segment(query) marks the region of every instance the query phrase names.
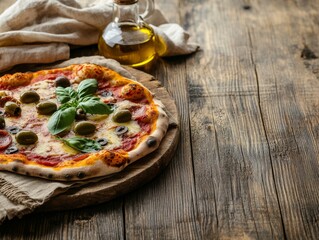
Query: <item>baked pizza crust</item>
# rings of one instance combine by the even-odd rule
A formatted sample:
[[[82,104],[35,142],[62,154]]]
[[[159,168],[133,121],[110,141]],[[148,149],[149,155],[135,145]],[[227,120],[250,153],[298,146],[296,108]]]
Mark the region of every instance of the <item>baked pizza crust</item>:
[[[33,73],[18,73],[11,75],[6,75],[0,78],[0,89],[8,89],[23,85],[27,85],[36,81],[39,77],[62,72],[69,72],[70,76],[75,82],[79,82],[84,79],[89,78],[95,78],[100,79],[101,75],[115,86],[129,83],[142,90],[148,100],[152,102],[157,112],[157,118],[151,128],[151,133],[141,139],[137,146],[128,152],[121,150],[111,151],[113,150],[103,150],[85,155],[85,157],[79,161],[68,160],[57,166],[52,167],[39,164],[31,159],[28,159],[20,154],[14,154],[10,155],[4,154],[0,154],[0,170],[10,171],[15,173],[62,181],[69,181],[80,180],[110,175],[120,171],[130,164],[149,154],[158,148],[161,141],[164,137],[168,128],[169,120],[164,106],[160,100],[154,98],[153,94],[144,86],[139,82],[123,77],[112,70],[92,64],[82,64],[78,65],[72,65],[68,67],[59,69],[45,70]],[[129,89],[123,88],[122,93],[129,101]]]

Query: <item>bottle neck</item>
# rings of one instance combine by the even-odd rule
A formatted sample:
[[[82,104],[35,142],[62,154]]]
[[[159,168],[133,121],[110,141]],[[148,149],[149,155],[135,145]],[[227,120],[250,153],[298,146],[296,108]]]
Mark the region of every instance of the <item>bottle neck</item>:
[[[113,21],[119,23],[129,22],[132,23],[138,23],[139,21],[139,13],[138,4],[136,3],[129,4],[129,5],[113,3]]]

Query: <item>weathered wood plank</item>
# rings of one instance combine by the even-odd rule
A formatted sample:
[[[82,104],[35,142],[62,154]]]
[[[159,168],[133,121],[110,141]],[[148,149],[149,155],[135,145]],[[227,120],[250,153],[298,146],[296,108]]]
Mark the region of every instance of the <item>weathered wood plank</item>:
[[[21,239],[49,239],[47,240],[61,239],[123,239],[124,225],[122,211],[123,206],[121,198],[107,203],[85,208],[71,211],[42,213],[28,215],[21,219],[16,219],[4,223],[0,228],[0,237],[2,240]]]
[[[187,1],[184,9],[185,15],[189,16],[187,25],[199,41],[203,51],[187,61],[187,79],[189,84],[191,129],[196,189],[197,212],[200,223],[202,238],[206,239],[211,236],[222,239],[234,238],[271,239],[284,238],[284,234],[278,200],[272,172],[272,168],[258,100],[259,89],[251,56],[251,47],[246,15],[251,13],[246,2],[227,0],[229,1],[205,1],[201,5]]]
[[[255,3],[256,10],[261,16],[255,21],[259,26],[264,25],[263,32],[251,25],[252,53],[252,58],[256,68],[256,74],[260,91],[259,98],[262,116],[270,151],[273,172],[286,236],[290,239],[314,239],[318,237],[319,231],[317,222],[319,197],[318,178],[319,167],[318,162],[318,135],[314,135],[313,128],[318,126],[318,112],[315,107],[318,103],[318,95],[319,83],[315,75],[307,70],[303,58],[308,58],[304,51],[306,42],[313,42],[313,37],[308,37],[315,25],[318,31],[318,22],[314,18],[318,13],[312,10],[314,4],[309,1],[286,1],[276,4],[270,5],[263,3]],[[272,54],[265,54],[271,49]],[[266,89],[269,94],[262,94]]]

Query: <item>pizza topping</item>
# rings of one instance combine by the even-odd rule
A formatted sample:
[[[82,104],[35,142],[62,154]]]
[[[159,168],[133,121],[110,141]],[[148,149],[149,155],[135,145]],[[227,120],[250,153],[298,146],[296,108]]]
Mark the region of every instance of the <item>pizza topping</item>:
[[[113,118],[112,118],[114,122],[121,123],[127,122],[131,120],[132,116],[132,114],[129,110],[125,109],[123,110],[118,110],[118,111],[114,113]]]
[[[95,132],[96,130],[96,125],[91,122],[87,121],[84,121],[77,123],[74,128],[74,132],[77,134],[82,135],[89,135]]]
[[[95,152],[100,150],[102,149],[100,144],[97,142],[91,139],[86,138],[74,137],[73,138],[63,139],[59,139],[69,146],[81,152],[87,153],[91,152]]]
[[[79,108],[76,110],[76,114],[75,119],[78,120],[84,120],[88,117],[86,117],[86,113],[83,109]]]
[[[7,131],[3,130],[0,130],[0,150],[2,150],[6,148],[11,144],[12,140],[11,136],[10,135]]]
[[[9,128],[8,126],[8,131],[12,134],[17,134],[21,129],[19,127],[15,126],[10,126]]]
[[[102,146],[106,146],[108,144],[108,140],[105,138],[100,138],[95,141],[100,144]]]
[[[77,90],[78,96],[80,99],[95,94],[98,88],[98,84],[96,79],[86,79],[82,81],[81,82],[79,85]]]
[[[19,103],[18,100],[11,96],[3,96],[5,97],[1,97],[0,100],[0,107],[4,107],[6,103],[10,101],[11,102]]]
[[[7,95],[6,91],[0,91],[0,98],[1,98],[5,96],[7,96]]]
[[[126,133],[127,131],[128,133],[128,128],[125,126],[118,126],[117,128],[116,126],[115,133],[118,135],[122,135]]]
[[[3,116],[0,116],[0,129],[4,129],[6,125],[5,120]]]
[[[145,97],[145,95],[143,87],[138,84],[134,83],[132,83],[124,86],[121,91],[121,94],[123,98],[131,100],[137,100],[141,99]]]
[[[15,146],[10,146],[10,147],[6,149],[4,153],[7,154],[13,154],[18,152],[19,151],[17,147]]]
[[[15,138],[18,143],[22,145],[30,145],[36,143],[38,141],[38,137],[37,134],[32,131],[26,130],[22,130],[16,134]]]
[[[70,86],[71,85],[70,81],[67,77],[63,76],[60,76],[56,78],[55,81],[55,86],[57,87],[61,87],[66,88]]]
[[[21,114],[21,110],[20,106],[17,103],[9,101],[7,102],[6,102],[4,106],[5,112],[6,113],[11,116],[18,116]]]
[[[104,91],[99,94],[103,97],[112,97],[113,96],[113,92],[111,91]]]
[[[102,102],[101,102],[99,98],[93,95],[96,93],[98,84],[96,79],[87,79],[80,82],[76,91],[69,87],[65,88],[59,87],[56,88],[56,93],[58,100],[62,104],[58,110],[53,114],[49,120],[48,124],[48,128],[51,134],[56,135],[60,133],[69,128],[74,121],[76,116],[77,109],[82,109],[85,113],[92,114],[101,114],[103,115],[112,113],[112,111],[108,105]]]
[[[20,97],[20,101],[23,103],[31,103],[38,102],[40,99],[40,97],[38,93],[33,90],[29,90],[24,92],[23,92]]]
[[[157,143],[157,139],[154,137],[149,137],[146,142],[147,146],[150,147],[155,147]]]
[[[47,126],[51,134],[56,135],[63,132],[64,131],[69,129],[75,118],[76,110],[74,107],[70,107],[68,108],[63,108],[55,112],[50,118]]]
[[[54,113],[56,110],[57,112],[57,105],[54,103],[50,101],[43,101],[45,102],[41,102],[37,104],[36,108],[38,113],[42,115],[50,115]]]

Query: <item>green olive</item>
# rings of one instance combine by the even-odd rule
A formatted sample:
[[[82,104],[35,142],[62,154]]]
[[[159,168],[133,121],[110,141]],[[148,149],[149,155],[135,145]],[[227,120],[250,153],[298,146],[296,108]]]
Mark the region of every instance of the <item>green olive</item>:
[[[36,143],[38,140],[38,136],[34,132],[26,130],[22,130],[16,134],[15,138],[18,143],[22,145],[30,145]]]
[[[6,125],[5,120],[3,116],[0,116],[0,129],[4,129]]]
[[[71,84],[70,85],[70,81],[67,77],[63,76],[60,76],[56,78],[55,81],[55,86],[57,87],[59,86],[65,88],[70,86]]]
[[[4,110],[5,108],[5,113],[6,113],[12,116],[18,116],[21,114],[21,110],[20,106],[17,103],[9,101],[5,103]]]
[[[112,118],[114,122],[121,123],[127,122],[131,120],[132,116],[131,112],[128,110],[118,110],[118,111],[114,113],[113,118]]]
[[[24,103],[29,103],[38,102],[40,99],[40,97],[38,93],[32,90],[28,90],[30,91],[27,91],[21,94],[20,99],[21,102]]]
[[[45,102],[41,102],[37,104],[36,108],[38,113],[44,115],[50,115],[54,113],[57,109],[57,105],[55,103],[48,101],[43,101]]]
[[[0,98],[7,96],[7,93],[4,91],[0,91]]]
[[[96,126],[92,123],[88,121],[84,121],[77,123],[74,128],[74,132],[77,134],[82,135],[88,135],[94,133],[96,129]]]

